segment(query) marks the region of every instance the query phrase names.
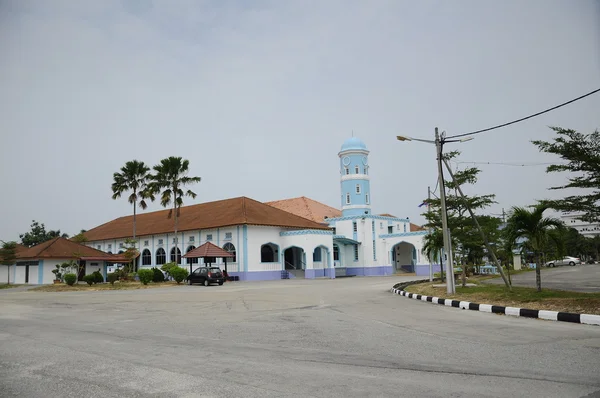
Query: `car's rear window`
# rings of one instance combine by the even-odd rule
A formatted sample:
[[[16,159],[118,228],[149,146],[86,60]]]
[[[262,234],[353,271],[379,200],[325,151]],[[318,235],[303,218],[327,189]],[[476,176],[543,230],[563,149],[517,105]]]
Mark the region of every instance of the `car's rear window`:
[[[210,268],[210,271],[208,271],[212,273],[219,272],[220,272],[220,268]]]

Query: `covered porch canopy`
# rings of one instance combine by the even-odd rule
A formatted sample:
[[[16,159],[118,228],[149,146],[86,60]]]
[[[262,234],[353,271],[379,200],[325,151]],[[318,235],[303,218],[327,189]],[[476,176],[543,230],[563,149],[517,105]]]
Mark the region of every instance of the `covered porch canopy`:
[[[337,244],[348,245],[359,245],[362,243],[361,242],[348,238],[342,235],[334,235],[333,238],[333,243]]]
[[[227,258],[231,258],[235,255],[219,247],[210,242],[207,242],[197,248],[190,251],[183,256],[183,258],[205,258],[205,264],[208,257],[209,261],[208,263],[210,266],[212,262],[210,260],[213,258],[223,258],[224,262],[225,270],[227,273]],[[190,275],[192,272],[192,265],[190,262]]]

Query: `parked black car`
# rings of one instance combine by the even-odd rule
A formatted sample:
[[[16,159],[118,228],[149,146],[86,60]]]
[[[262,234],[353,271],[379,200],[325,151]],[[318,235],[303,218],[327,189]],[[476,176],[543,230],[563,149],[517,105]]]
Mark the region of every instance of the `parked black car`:
[[[201,283],[207,286],[213,283],[218,283],[219,285],[223,285],[225,278],[220,268],[216,267],[200,267],[195,270],[190,274],[189,279],[189,284],[191,285],[195,283]]]

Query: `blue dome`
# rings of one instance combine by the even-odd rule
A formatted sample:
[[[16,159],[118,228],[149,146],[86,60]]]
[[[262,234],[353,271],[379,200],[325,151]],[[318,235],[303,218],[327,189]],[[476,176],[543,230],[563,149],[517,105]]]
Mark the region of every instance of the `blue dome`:
[[[354,150],[367,150],[367,148],[363,141],[356,137],[351,137],[346,140],[343,144],[341,148],[341,151]]]

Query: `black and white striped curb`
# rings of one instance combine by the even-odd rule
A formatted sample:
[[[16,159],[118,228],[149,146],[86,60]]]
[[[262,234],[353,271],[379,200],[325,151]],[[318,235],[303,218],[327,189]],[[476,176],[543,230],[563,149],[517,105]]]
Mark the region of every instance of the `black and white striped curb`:
[[[412,299],[458,308],[490,313],[502,314],[516,316],[532,318],[537,318],[547,320],[568,322],[595,325],[600,325],[600,315],[583,314],[529,309],[499,306],[494,305],[473,303],[464,301],[454,300],[411,293],[402,290],[405,286],[400,289],[392,288],[390,292]]]

